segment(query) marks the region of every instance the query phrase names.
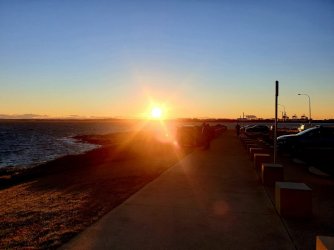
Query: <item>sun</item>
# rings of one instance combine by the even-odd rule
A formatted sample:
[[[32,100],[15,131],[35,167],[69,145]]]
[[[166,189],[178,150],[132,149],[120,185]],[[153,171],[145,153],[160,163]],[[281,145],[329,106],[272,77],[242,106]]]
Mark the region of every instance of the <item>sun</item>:
[[[161,119],[163,116],[163,112],[161,108],[159,107],[153,107],[151,111],[151,117],[155,119]]]

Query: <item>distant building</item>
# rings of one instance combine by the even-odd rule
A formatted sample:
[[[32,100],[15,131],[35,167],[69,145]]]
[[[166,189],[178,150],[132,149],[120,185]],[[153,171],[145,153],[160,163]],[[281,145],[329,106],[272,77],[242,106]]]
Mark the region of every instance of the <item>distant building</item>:
[[[303,114],[300,119],[303,120],[308,120],[308,118],[309,117],[305,116],[305,114]]]
[[[236,119],[239,121],[245,121],[258,120],[262,118],[258,118],[254,115],[245,115],[242,119],[242,117]]]
[[[254,115],[246,115],[246,119],[249,120],[255,120],[258,118]]]

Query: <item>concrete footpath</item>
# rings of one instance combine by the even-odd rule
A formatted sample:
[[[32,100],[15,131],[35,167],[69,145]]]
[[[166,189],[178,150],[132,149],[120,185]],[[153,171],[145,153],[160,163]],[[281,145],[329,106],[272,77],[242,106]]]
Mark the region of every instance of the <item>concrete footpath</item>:
[[[263,187],[259,182],[254,169],[239,141],[232,131],[228,131],[212,142],[211,149],[207,151],[197,150],[166,171],[158,178],[146,186],[68,243],[61,248],[65,249],[285,249],[296,249],[274,208]]]

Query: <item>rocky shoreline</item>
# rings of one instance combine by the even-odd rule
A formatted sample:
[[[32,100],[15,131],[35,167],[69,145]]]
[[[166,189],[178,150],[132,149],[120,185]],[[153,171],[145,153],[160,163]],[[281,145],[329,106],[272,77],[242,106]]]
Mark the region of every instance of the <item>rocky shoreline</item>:
[[[6,204],[0,207],[0,249],[12,248],[55,249],[83,230],[144,186],[157,177],[168,168],[176,163],[192,150],[179,148],[172,144],[159,142],[148,132],[123,133],[100,136],[80,136],[78,139],[103,146],[80,155],[69,155],[41,165],[31,169],[2,173],[0,188],[0,204]]]

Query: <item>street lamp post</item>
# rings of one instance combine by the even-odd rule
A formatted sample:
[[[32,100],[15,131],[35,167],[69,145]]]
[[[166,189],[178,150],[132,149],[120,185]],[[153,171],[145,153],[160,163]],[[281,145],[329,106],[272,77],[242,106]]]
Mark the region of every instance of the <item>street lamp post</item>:
[[[309,95],[307,94],[300,94],[300,93],[297,95],[304,95],[308,97],[309,101],[309,124],[311,124],[311,100]]]
[[[284,121],[286,117],[286,115],[285,106],[281,104],[277,104],[280,106],[282,106],[284,111],[283,110],[284,114],[284,117],[282,117]]]

